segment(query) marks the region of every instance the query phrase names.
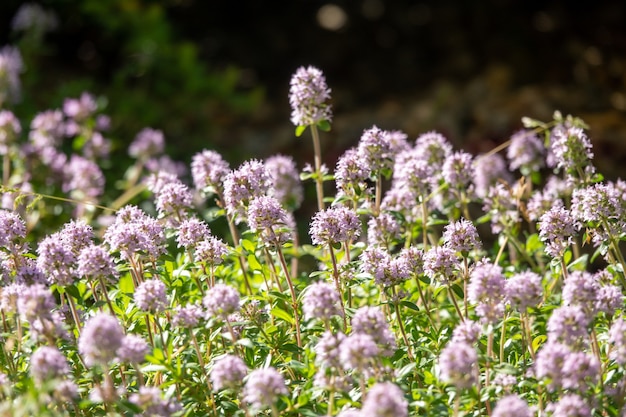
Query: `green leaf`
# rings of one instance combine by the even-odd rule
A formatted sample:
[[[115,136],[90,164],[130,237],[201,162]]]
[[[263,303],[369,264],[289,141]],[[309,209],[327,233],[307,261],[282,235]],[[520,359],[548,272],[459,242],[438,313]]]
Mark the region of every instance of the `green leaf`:
[[[573,270],[583,271],[586,270],[588,262],[589,256],[589,254],[585,254],[578,258],[568,265],[568,269]]]
[[[571,250],[567,249],[569,250],[566,250],[563,256],[564,262],[567,266],[571,260],[573,255],[572,254]]]
[[[309,126],[297,126],[295,130],[295,135],[296,137],[300,137],[304,132],[307,128]]]
[[[536,352],[541,344],[542,344],[547,340],[547,336],[545,335],[540,335],[536,337],[535,337],[532,342],[533,351],[535,351]]]
[[[253,349],[254,347],[253,341],[248,338],[241,338],[236,341],[236,344],[241,345],[248,348]]]
[[[292,315],[290,314],[278,307],[275,307],[271,309],[271,314],[277,318],[281,319],[285,321],[290,324],[294,324],[295,321]]]
[[[242,247],[248,252],[250,253],[254,253],[256,250],[256,245],[255,243],[251,241],[246,239],[242,239],[241,242]]]
[[[75,285],[70,285],[65,287],[66,292],[75,299],[80,300],[81,298],[79,291]]]
[[[419,307],[415,304],[414,303],[407,300],[404,300],[400,302],[400,306],[401,305],[415,311],[419,311]]]
[[[451,287],[454,292],[459,298],[463,299],[464,295],[463,292],[463,290],[460,285],[457,284],[453,284]]]
[[[331,126],[328,120],[323,120],[317,123],[317,127],[321,130],[327,132],[331,130]]]
[[[543,246],[544,246],[537,233],[536,233],[529,236],[526,241],[526,251],[530,254],[531,254],[543,248]]]
[[[250,254],[247,258],[249,266],[251,270],[262,270],[262,266],[257,260],[254,254]]]

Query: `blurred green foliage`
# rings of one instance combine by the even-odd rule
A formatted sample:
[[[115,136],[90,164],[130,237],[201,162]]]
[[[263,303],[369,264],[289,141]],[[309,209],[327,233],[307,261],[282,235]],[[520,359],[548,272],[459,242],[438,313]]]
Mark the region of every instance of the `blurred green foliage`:
[[[84,90],[105,98],[109,101],[105,113],[111,117],[114,151],[122,155],[138,130],[148,126],[163,130],[168,144],[167,153],[175,159],[188,160],[192,154],[204,148],[220,148],[211,144],[209,137],[218,130],[226,128],[235,119],[249,114],[263,102],[264,93],[261,87],[241,88],[241,72],[235,67],[213,67],[199,56],[199,49],[196,43],[180,38],[170,15],[180,2],[139,0],[53,0],[40,3],[44,8],[55,13],[59,23],[56,30],[44,36],[25,33],[11,33],[9,41],[19,46],[25,62],[26,70],[22,77],[24,93],[22,102],[15,109],[22,120],[30,120],[36,112],[62,106],[64,97],[78,97]],[[14,15],[20,3],[0,5],[1,14]]]

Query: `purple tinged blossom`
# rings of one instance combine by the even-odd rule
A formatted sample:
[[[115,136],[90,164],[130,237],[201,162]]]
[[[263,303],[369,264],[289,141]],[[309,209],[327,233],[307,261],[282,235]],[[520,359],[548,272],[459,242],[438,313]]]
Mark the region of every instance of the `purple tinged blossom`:
[[[63,105],[63,111],[66,116],[77,122],[84,121],[92,116],[97,110],[98,106],[94,96],[84,91],[79,98],[65,98]]]
[[[163,132],[159,130],[147,127],[138,132],[128,149],[128,154],[132,157],[145,161],[149,159],[160,155],[164,152],[165,144],[165,140]]]
[[[608,333],[608,340],[611,346],[609,357],[621,366],[626,368],[626,322],[621,316],[612,323]]]
[[[113,316],[104,313],[100,313],[87,321],[80,335],[78,343],[78,348],[85,361],[88,366],[99,365],[105,366],[116,357],[118,349],[122,346],[124,335],[123,329],[118,320]]]
[[[129,400],[130,402],[143,410],[142,416],[147,416],[170,417],[182,408],[180,404],[176,402],[162,398],[162,391],[156,387],[143,386],[139,388],[139,392],[130,395]]]
[[[363,160],[365,165],[368,167],[370,172],[380,176],[379,171],[393,168],[395,152],[388,132],[380,129],[376,126],[373,127],[364,131],[360,139],[357,149],[359,158]]]
[[[552,339],[543,345],[537,354],[535,365],[535,374],[538,379],[548,379],[548,388],[552,391],[562,386],[563,368],[566,359],[572,352],[568,346]]]
[[[85,277],[93,279],[97,279],[101,278],[108,280],[115,281],[120,276],[112,257],[104,247],[97,245],[89,245],[81,250],[77,260],[76,274],[81,277]]]
[[[507,149],[507,157],[509,161],[509,167],[511,171],[519,169],[525,176],[537,171],[545,165],[545,156],[546,150],[543,143],[535,133],[531,131],[521,130],[512,135],[510,144]]]
[[[600,364],[594,355],[584,352],[574,351],[566,356],[563,363],[561,379],[562,388],[569,390],[585,391],[592,385],[596,384],[599,380],[601,373]]]
[[[52,310],[56,308],[57,306],[53,296],[49,288],[41,284],[34,284],[36,285],[22,287],[23,291],[18,294],[17,305],[18,312],[20,313],[23,318],[30,322],[43,317],[50,317]]]
[[[226,176],[230,171],[230,166],[217,151],[210,150],[204,150],[192,156],[191,171],[194,187],[198,190],[208,194],[216,193],[221,193],[223,186],[223,182]]]
[[[410,262],[409,258],[405,256],[392,257],[386,249],[374,246],[370,246],[364,250],[360,256],[361,262],[360,270],[371,275],[374,279],[377,285],[388,287],[398,284],[409,279],[412,273],[416,270],[410,267],[418,268],[420,267]]]
[[[67,360],[63,354],[55,347],[44,346],[39,348],[31,355],[30,362],[30,372],[32,376],[37,382],[41,383],[51,379],[62,377],[68,374],[70,370]]]
[[[597,276],[585,271],[571,271],[567,276],[564,281],[562,292],[562,302],[566,305],[576,305],[582,308],[587,314],[595,315],[596,311],[596,305],[600,288],[600,284]]]
[[[344,195],[352,197],[356,197],[363,190],[367,187],[366,181],[369,177],[371,172],[365,161],[359,157],[359,153],[357,148],[350,148],[338,159],[335,171],[335,178],[337,190]]]
[[[482,321],[488,323],[495,323],[502,318],[504,312],[505,280],[501,267],[486,261],[482,261],[474,266],[470,273],[469,283],[467,289],[467,296],[469,301],[477,304],[475,311]]]
[[[222,264],[225,256],[230,252],[228,246],[220,239],[212,235],[207,237],[196,245],[194,256],[194,259],[198,262],[202,262],[212,266]]]
[[[471,345],[461,342],[456,343],[449,343],[441,352],[439,358],[439,366],[442,380],[455,386],[459,389],[469,388],[476,384],[478,380],[477,373],[477,367],[478,357],[475,349]]]
[[[595,303],[595,311],[604,313],[608,316],[612,316],[619,309],[623,307],[624,303],[624,296],[622,293],[621,287],[614,285],[607,284],[600,287],[598,291]]]
[[[179,177],[174,173],[163,170],[157,170],[157,171],[150,173],[144,181],[147,189],[151,192],[158,197],[166,185],[173,183],[180,183]]]
[[[227,354],[216,360],[213,365],[210,375],[210,379],[214,389],[219,391],[225,389],[237,389],[242,386],[244,378],[245,378],[248,372],[248,368],[242,359],[238,356]]]
[[[320,365],[327,368],[332,367],[338,368],[341,366],[340,353],[340,347],[346,337],[345,334],[341,333],[334,334],[329,331],[325,331],[318,341],[314,348],[316,356],[315,362]]]
[[[21,252],[22,245],[20,243],[26,236],[26,225],[24,221],[17,213],[6,210],[0,210],[0,230],[3,230],[0,234],[0,247],[8,249],[11,252],[15,253],[16,251]]]
[[[127,363],[136,364],[144,362],[146,356],[150,350],[149,346],[145,339],[140,336],[130,334],[123,337],[120,347],[117,349],[116,354],[120,361]]]
[[[482,326],[476,322],[469,320],[465,320],[458,324],[457,324],[453,331],[451,343],[465,343],[469,345],[472,345],[477,342],[481,334]]]
[[[75,278],[73,271],[73,267],[76,261],[76,256],[68,246],[60,239],[58,234],[53,234],[43,239],[39,244],[37,250],[38,255],[37,262],[37,267],[45,273],[50,284],[56,284],[62,286],[66,286],[72,284]]]
[[[396,157],[393,175],[392,188],[397,188],[406,194],[407,190],[409,193],[423,198],[430,193],[433,186],[436,182],[435,173],[435,167],[420,150],[414,148],[399,153]],[[415,205],[415,200],[413,200],[413,205]]]
[[[542,301],[543,293],[542,279],[539,275],[531,271],[524,271],[513,275],[505,282],[505,291],[506,301],[519,312],[524,313],[531,307],[536,307]]]
[[[342,301],[340,296],[334,286],[328,283],[320,282],[309,285],[305,290],[303,296],[302,307],[305,319],[320,319],[324,321],[328,321],[334,316],[341,316],[343,313],[341,307]]]
[[[564,395],[555,403],[551,403],[547,405],[546,409],[552,417],[592,417],[592,411],[590,406],[587,401],[580,396],[576,394],[569,393]]]
[[[452,189],[461,190],[467,189],[472,182],[474,176],[473,161],[473,156],[467,152],[461,151],[450,154],[444,161],[442,168],[442,175],[444,180]]]
[[[473,223],[470,221],[463,218],[453,223],[450,223],[445,226],[443,236],[444,246],[448,247],[456,252],[467,253],[473,250],[480,250],[482,246],[477,230]]]
[[[288,391],[283,377],[274,367],[269,367],[264,369],[257,369],[252,371],[246,379],[243,391],[243,400],[251,405],[256,409],[262,409],[268,407],[273,406],[281,395],[288,395]]]
[[[405,397],[403,392],[396,384],[389,382],[379,382],[370,388],[366,395],[362,406],[361,415],[371,417],[408,417],[408,402]]]
[[[154,314],[162,312],[167,308],[168,302],[167,298],[166,287],[164,283],[158,279],[149,279],[138,285],[134,294],[135,305],[142,311]]]
[[[550,149],[556,168],[563,169],[566,174],[570,175],[582,173],[585,175],[596,172],[591,162],[593,158],[592,145],[590,140],[584,132],[582,128],[571,126],[565,126],[561,125],[554,128],[551,133],[551,138]]]
[[[247,212],[247,220],[251,230],[259,233],[261,240],[268,244],[280,244],[285,242],[289,239],[290,219],[286,211],[281,204],[276,198],[269,196],[260,196],[251,199]]]
[[[182,215],[187,209],[191,208],[193,197],[188,187],[180,181],[174,181],[166,184],[162,187],[156,195],[155,205],[160,214],[167,216],[172,215],[176,217],[182,217]]]
[[[436,246],[425,252],[423,257],[424,263],[424,272],[431,280],[436,281],[444,285],[448,285],[457,279],[457,275],[460,267],[460,261],[454,250],[444,246]]]
[[[575,219],[570,211],[561,206],[557,205],[548,210],[540,217],[539,224],[539,236],[541,240],[545,245],[545,251],[553,257],[561,257],[569,246],[574,242],[574,238],[580,228],[580,223]]]
[[[402,260],[408,270],[409,273],[413,275],[419,275],[423,273],[423,268],[424,262],[423,258],[424,254],[423,250],[418,248],[414,246],[410,246],[407,248],[403,248],[398,255],[398,258]]]
[[[163,226],[155,219],[149,216],[140,209],[134,206],[126,206],[118,210],[114,223],[107,228],[104,235],[104,240],[109,246],[113,252],[119,251],[122,258],[129,258],[133,256],[137,253],[143,253],[147,255],[151,258],[156,258],[165,251],[165,237]]]
[[[303,188],[298,170],[295,162],[292,157],[283,155],[275,155],[265,160],[265,165],[271,180],[272,185],[268,191],[268,193],[279,201],[283,207],[289,210],[293,210],[297,208],[301,205],[303,198]]]
[[[591,226],[588,230],[592,237],[594,244],[599,245],[606,241],[610,235],[615,236],[621,235],[626,229],[622,204],[623,200],[623,193],[612,183],[603,184],[599,183],[583,188],[578,188],[573,191],[572,196],[571,209],[573,217],[584,224]]]
[[[514,394],[510,394],[500,399],[496,404],[492,412],[492,417],[533,417],[533,412],[526,402],[518,396]]]
[[[407,223],[412,223],[421,218],[422,213],[420,205],[416,204],[420,196],[412,190],[408,189],[402,184],[397,182],[395,183],[392,182],[392,186],[385,194],[381,205],[381,209],[389,211],[394,211],[399,213],[403,216]]]
[[[592,318],[579,306],[575,305],[569,306],[561,306],[553,311],[547,323],[547,331],[549,340],[557,340],[572,346],[580,344],[581,340],[587,337],[588,333],[588,328],[591,323]]]
[[[441,172],[441,169],[445,161],[452,153],[452,146],[447,139],[442,134],[432,131],[421,135],[416,139],[415,148],[418,154],[422,155],[422,158],[432,167],[433,173]]]
[[[345,370],[355,369],[361,372],[367,371],[375,363],[381,352],[376,342],[370,335],[356,333],[350,335],[343,339],[339,347],[339,359],[342,366]]]
[[[502,181],[508,183],[512,183],[512,177],[507,168],[504,158],[499,154],[491,154],[489,155],[482,155],[475,158],[473,164],[474,174],[473,179],[475,188],[475,192],[478,197],[482,198],[486,197],[491,187]]]
[[[225,284],[217,283],[214,287],[210,288],[203,299],[203,304],[206,310],[207,316],[209,318],[215,317],[225,321],[228,317],[228,316],[240,310],[240,296],[237,290],[234,288]]]
[[[373,217],[368,221],[367,228],[368,232],[367,237],[369,246],[381,245],[388,248],[393,242],[401,236],[401,228],[396,218],[391,214],[387,212],[383,212]]]
[[[359,334],[366,334],[372,337],[381,350],[381,353],[385,356],[389,356],[396,350],[396,341],[394,336],[389,327],[381,308],[369,306],[365,306],[357,309],[352,318],[351,324],[352,326],[352,333]]]
[[[361,223],[356,213],[348,208],[343,206],[331,207],[316,213],[311,223],[310,232],[313,244],[320,245],[324,245],[347,242],[356,238],[360,235],[361,227]]]
[[[174,312],[172,319],[172,325],[176,327],[191,328],[196,327],[205,314],[200,305],[190,304],[185,306],[177,306]]]
[[[182,221],[177,228],[177,241],[178,247],[183,247],[187,249],[194,247],[200,242],[211,235],[209,227],[205,222],[195,217],[187,218]]]
[[[329,103],[331,90],[327,87],[326,80],[322,71],[312,66],[298,68],[291,78],[290,85],[289,99],[292,110],[291,117],[292,123],[296,126],[308,126],[315,125],[323,121],[330,122],[332,118],[332,111]]]
[[[36,115],[32,121],[30,127],[29,139],[35,150],[40,151],[44,150],[46,148],[54,148],[60,144],[65,132],[65,126],[63,122],[63,113],[59,110],[48,110]]]
[[[69,192],[72,197],[80,200],[84,198],[91,199],[97,198],[104,192],[105,178],[103,173],[98,165],[93,161],[78,155],[72,155],[69,161],[63,168],[64,178],[62,188],[64,192]]]
[[[245,162],[237,169],[227,174],[223,182],[224,190],[224,200],[227,212],[230,216],[234,217],[236,222],[244,221],[248,205],[253,198],[264,195],[268,192],[271,184],[271,179],[267,170],[264,164],[257,160],[250,160]]]
[[[78,387],[74,381],[68,379],[59,381],[54,388],[54,397],[57,401],[64,402],[70,402],[75,401],[79,396]]]
[[[27,286],[21,283],[10,283],[10,284],[0,287],[0,309],[4,314],[13,313],[17,311],[18,301],[20,294],[24,292],[27,288]]]
[[[83,220],[73,220],[63,225],[61,230],[53,235],[54,237],[58,239],[77,257],[84,248],[93,244],[94,233],[92,227]]]

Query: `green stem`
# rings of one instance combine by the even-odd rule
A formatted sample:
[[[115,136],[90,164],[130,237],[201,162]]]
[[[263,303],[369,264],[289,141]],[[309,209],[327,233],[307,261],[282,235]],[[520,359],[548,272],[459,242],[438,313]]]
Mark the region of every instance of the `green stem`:
[[[415,279],[416,285],[418,289],[419,296],[432,328],[437,331],[437,327],[436,327],[434,322],[428,305],[425,296],[421,287],[421,284],[419,279],[416,274]]]
[[[447,290],[459,317],[462,323],[465,319],[460,309],[456,300],[456,296],[452,290],[450,285],[446,285]]]
[[[396,299],[393,303],[395,308],[396,318],[397,322],[404,341],[407,348],[407,353],[410,360],[414,362],[415,358],[411,349],[411,345],[409,342],[404,326],[400,311],[399,305]],[[394,297],[396,295],[396,291],[395,286],[392,289]]]
[[[323,176],[321,167],[322,165],[321,148],[320,144],[319,133],[316,125],[311,125],[311,131],[313,140],[314,154],[315,174],[317,196],[318,210],[321,211],[325,209],[324,199],[323,184]]]
[[[296,330],[296,335],[297,343],[298,347],[302,347],[301,335],[300,330],[300,321],[299,317],[298,308],[297,298],[295,290],[290,274],[288,267],[279,243],[275,242],[276,249],[278,254],[282,270],[286,278],[288,284],[292,299],[292,305],[294,313],[294,318]]]
[[[339,295],[341,302],[341,306],[342,312],[343,317],[344,331],[347,330],[347,319],[343,301],[343,293],[341,285],[337,263],[333,248],[331,243],[329,243],[328,246],[331,259],[333,267],[333,278],[335,283],[336,289]]]
[[[504,349],[506,333],[506,317],[507,315],[505,311],[502,323],[501,332],[499,351],[499,355],[500,363],[501,365],[504,361]]]

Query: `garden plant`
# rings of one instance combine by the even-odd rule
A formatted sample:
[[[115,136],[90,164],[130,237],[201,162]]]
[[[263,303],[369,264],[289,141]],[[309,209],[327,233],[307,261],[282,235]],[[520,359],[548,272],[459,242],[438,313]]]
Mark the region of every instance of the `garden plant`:
[[[356,417],[455,416],[623,416],[626,411],[626,322],[623,317],[626,264],[620,246],[626,231],[626,181],[605,179],[595,168],[589,128],[581,119],[556,112],[552,121],[522,120],[524,127],[491,153],[475,155],[454,148],[442,134],[428,131],[413,139],[403,133],[366,125],[356,147],[346,150],[333,167],[322,164],[324,133],[332,127],[331,93],[321,69],[301,67],[292,76],[289,97],[296,140],[311,148],[311,165],[299,168],[288,155],[248,160],[236,168],[209,147],[194,155],[188,167],[165,156],[165,133],[147,126],[129,141],[128,154],[135,161],[113,185],[104,180],[109,157],[108,122],[100,100],[88,93],[65,99],[58,109],[44,109],[31,120],[18,120],[11,108],[20,90],[20,50],[7,45],[0,52],[0,148],[2,175],[0,314],[2,319],[0,363],[0,416],[327,416]],[[315,192],[313,218],[299,218],[307,187]]]

